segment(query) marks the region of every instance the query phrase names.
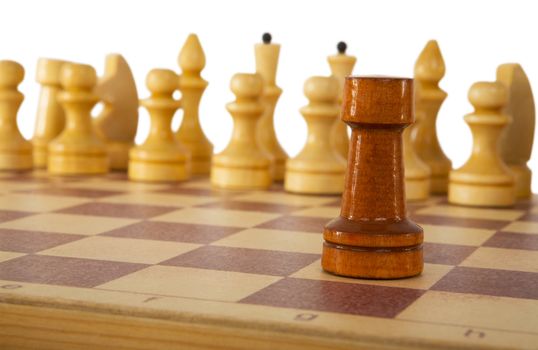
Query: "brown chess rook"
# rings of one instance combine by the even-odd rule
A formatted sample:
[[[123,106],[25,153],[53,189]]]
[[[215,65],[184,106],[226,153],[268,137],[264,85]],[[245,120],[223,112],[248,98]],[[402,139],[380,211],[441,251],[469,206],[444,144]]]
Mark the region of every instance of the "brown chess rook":
[[[402,131],[414,121],[413,79],[380,77],[348,77],[345,82],[343,104],[342,120],[350,126],[352,130],[347,172],[340,216],[327,224],[324,230],[324,239],[322,263],[323,270],[339,275],[364,278],[387,279],[408,277],[420,274],[423,268],[423,254],[422,249],[423,229],[406,217],[404,177],[404,170],[402,154]]]

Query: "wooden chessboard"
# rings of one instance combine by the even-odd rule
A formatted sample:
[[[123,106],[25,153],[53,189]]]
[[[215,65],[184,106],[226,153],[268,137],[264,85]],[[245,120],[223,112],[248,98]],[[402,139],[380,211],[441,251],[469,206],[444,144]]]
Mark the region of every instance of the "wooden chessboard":
[[[467,208],[448,205],[442,196],[408,206],[411,216],[425,228],[425,271],[420,277],[391,281],[356,280],[328,275],[320,269],[321,233],[324,223],[339,214],[339,197],[290,195],[277,186],[266,192],[216,192],[204,178],[177,185],[128,182],[121,173],[99,178],[51,178],[42,173],[18,174],[0,173],[0,348],[46,349],[175,349],[179,348],[394,349],[455,349],[538,348],[538,197],[505,210]]]

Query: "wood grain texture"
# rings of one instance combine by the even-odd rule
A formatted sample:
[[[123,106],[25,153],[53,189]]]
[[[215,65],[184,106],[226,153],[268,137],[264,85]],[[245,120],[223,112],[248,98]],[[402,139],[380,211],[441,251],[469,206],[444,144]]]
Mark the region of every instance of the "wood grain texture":
[[[417,275],[422,271],[423,261],[422,250],[423,230],[406,217],[404,175],[402,147],[402,131],[414,121],[413,79],[349,77],[345,83],[343,113],[342,118],[352,129],[350,153],[340,216],[325,226],[322,265],[326,271],[339,275],[368,278],[399,278]]]

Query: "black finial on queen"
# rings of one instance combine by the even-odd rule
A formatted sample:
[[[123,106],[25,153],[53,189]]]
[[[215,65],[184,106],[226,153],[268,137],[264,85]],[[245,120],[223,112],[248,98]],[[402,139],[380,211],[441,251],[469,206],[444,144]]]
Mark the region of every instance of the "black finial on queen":
[[[272,39],[272,38],[271,34],[266,32],[262,36],[262,40],[264,44],[270,44]]]
[[[345,42],[341,41],[337,43],[337,49],[339,54],[345,54],[347,49],[347,44]]]

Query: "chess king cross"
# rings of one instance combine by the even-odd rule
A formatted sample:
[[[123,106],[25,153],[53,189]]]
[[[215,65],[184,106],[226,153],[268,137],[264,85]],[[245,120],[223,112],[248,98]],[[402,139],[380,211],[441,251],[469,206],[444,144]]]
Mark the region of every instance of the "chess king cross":
[[[208,83],[201,74],[207,62],[199,37],[193,34],[188,36],[178,56],[179,73],[166,69],[152,69],[145,80],[150,96],[139,101],[134,77],[125,58],[118,54],[107,55],[103,77],[98,77],[92,66],[65,60],[42,58],[38,60],[36,79],[41,86],[34,137],[29,142],[20,134],[17,123],[17,112],[25,97],[17,88],[24,78],[24,68],[15,61],[0,61],[0,170],[17,172],[44,169],[50,177],[104,176],[111,171],[125,172],[132,182],[180,184],[193,178],[208,177],[215,193],[237,194],[234,190],[256,193],[281,189],[294,195],[342,195],[340,215],[319,229],[323,234],[321,265],[329,273],[351,277],[385,279],[417,276],[423,269],[423,229],[407,216],[406,203],[421,203],[441,195],[453,206],[510,208],[531,198],[531,171],[528,167],[534,135],[535,109],[529,81],[519,64],[503,64],[498,67],[495,82],[476,82],[469,90],[469,100],[474,110],[463,118],[473,134],[473,145],[468,162],[454,170],[437,137],[436,120],[447,94],[439,85],[445,74],[445,64],[437,41],[429,41],[416,60],[413,78],[379,78],[351,76],[357,58],[347,54],[347,44],[339,41],[335,55],[327,56],[331,76],[313,76],[305,80],[304,93],[309,103],[299,110],[309,129],[302,151],[289,158],[280,144],[274,123],[277,103],[283,91],[276,82],[281,46],[266,32],[254,47],[255,72],[234,74],[229,86],[236,99],[225,106],[235,123],[231,139],[223,152],[213,155],[213,146],[204,133],[198,112]],[[151,119],[149,134],[142,144],[135,146],[139,107],[147,108]],[[178,130],[172,130],[172,119],[180,108],[184,116]],[[104,110],[96,117],[91,115],[92,108],[101,101]],[[173,97],[175,90],[181,92],[180,100]]]

